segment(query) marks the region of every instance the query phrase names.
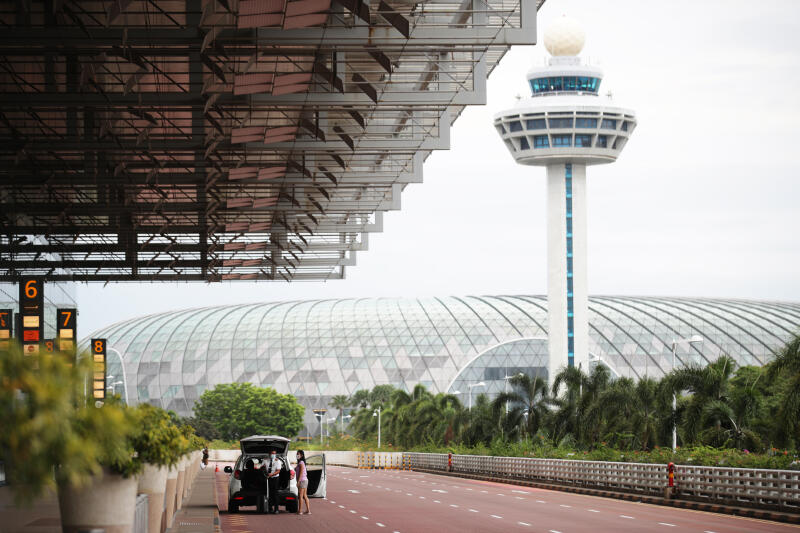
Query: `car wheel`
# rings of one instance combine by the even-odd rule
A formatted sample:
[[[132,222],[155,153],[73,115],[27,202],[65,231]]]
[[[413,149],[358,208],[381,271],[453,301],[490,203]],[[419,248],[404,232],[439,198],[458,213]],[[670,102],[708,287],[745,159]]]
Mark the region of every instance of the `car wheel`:
[[[238,509],[238,504],[234,503],[231,501],[229,501],[228,509],[228,513],[238,513],[239,507]]]
[[[296,513],[298,509],[298,504],[295,500],[295,502],[287,502],[286,506],[286,510],[291,513]]]

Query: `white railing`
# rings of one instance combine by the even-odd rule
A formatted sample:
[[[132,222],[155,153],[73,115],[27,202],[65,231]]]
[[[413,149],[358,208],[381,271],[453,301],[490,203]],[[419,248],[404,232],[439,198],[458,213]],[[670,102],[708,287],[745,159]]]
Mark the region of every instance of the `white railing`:
[[[520,480],[532,480],[562,484],[654,495],[662,495],[667,482],[666,465],[654,464],[566,460],[551,459],[453,455],[452,459],[454,472]],[[675,481],[679,496],[719,503],[747,504],[762,507],[774,507],[790,510],[800,510],[800,471],[750,469],[685,465],[676,465],[675,470]],[[447,471],[448,467],[447,454],[407,453],[405,455],[413,468]]]
[[[139,494],[136,499],[134,519],[132,530],[131,528],[132,533],[148,533],[148,494]]]

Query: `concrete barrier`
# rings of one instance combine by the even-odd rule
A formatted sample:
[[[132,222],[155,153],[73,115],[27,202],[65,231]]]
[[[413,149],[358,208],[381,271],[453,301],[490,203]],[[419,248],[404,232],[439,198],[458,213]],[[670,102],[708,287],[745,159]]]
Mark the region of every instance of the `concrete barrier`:
[[[667,480],[666,464],[652,464],[508,457],[453,455],[453,472],[506,479],[537,481],[556,484],[659,496],[663,496]],[[800,513],[800,471],[775,470],[685,465],[675,465],[676,497],[722,504],[744,505]],[[448,471],[448,454],[405,453],[413,469]]]

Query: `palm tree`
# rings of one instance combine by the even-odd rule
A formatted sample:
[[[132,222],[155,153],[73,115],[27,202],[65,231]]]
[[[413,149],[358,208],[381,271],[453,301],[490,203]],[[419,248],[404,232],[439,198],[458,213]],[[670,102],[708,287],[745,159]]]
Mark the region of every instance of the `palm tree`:
[[[342,434],[344,431],[343,424],[344,408],[350,404],[350,399],[348,396],[339,394],[341,395],[336,395],[331,398],[330,405],[335,408],[338,409],[341,421],[340,427]]]
[[[509,421],[510,426],[519,426],[519,421],[515,425],[512,421],[527,417],[524,423],[524,431],[527,436],[532,436],[541,428],[548,413],[548,405],[550,401],[547,383],[544,379],[538,376],[532,377],[526,374],[519,374],[509,379],[509,383],[513,388],[513,392],[499,394],[494,401],[495,406],[504,408],[507,402],[513,406],[506,417]]]
[[[590,445],[597,441],[600,435],[599,428],[592,425],[585,416],[589,408],[600,393],[607,387],[611,380],[610,372],[606,366],[598,364],[594,366],[590,375],[585,374],[580,367],[564,367],[554,378],[552,388],[554,399],[550,402],[557,408],[553,414],[553,438],[556,444],[566,437],[571,437],[575,442]],[[566,387],[563,394],[559,395],[562,386]]]
[[[723,355],[703,368],[695,365],[675,370],[665,377],[668,388],[677,393],[684,391],[690,392],[691,396],[683,402],[683,408],[680,415],[685,443],[696,443],[704,440],[719,446],[725,428],[738,433],[731,404],[731,379],[734,373],[736,363],[730,356]]]
[[[614,381],[606,388],[599,392],[587,411],[586,423],[597,428],[605,440],[626,439],[629,434],[632,438],[628,444],[645,450],[657,444],[659,432],[666,422],[660,416],[658,401],[658,383],[647,377],[636,382],[629,378],[621,378]]]
[[[352,394],[350,402],[350,406],[361,408],[365,408],[369,405],[370,391],[365,389],[359,389]]]
[[[773,362],[769,365],[768,376],[769,380],[774,383],[781,376],[785,381],[785,388],[777,415],[776,438],[780,444],[796,444],[800,439],[800,333],[786,344]]]

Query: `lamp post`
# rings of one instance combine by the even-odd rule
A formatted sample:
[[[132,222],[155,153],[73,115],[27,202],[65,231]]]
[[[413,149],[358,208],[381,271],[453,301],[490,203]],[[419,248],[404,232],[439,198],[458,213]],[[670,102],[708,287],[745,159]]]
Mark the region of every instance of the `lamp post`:
[[[328,438],[330,437],[329,430],[329,426],[330,422],[334,422],[336,421],[336,417],[331,417],[333,418],[327,418],[326,421],[326,437]]]
[[[378,447],[380,450],[381,444],[381,411],[382,409],[380,405],[378,408],[373,411],[373,417],[377,416],[378,420]]]
[[[344,428],[343,423],[344,419],[348,419],[352,418],[352,415],[342,415],[341,420],[341,430],[342,436],[344,433]]]
[[[472,389],[475,387],[484,387],[486,386],[485,382],[481,382],[473,384],[468,384],[469,394],[469,409],[471,412],[472,400]]]
[[[314,409],[312,410],[315,416],[318,420],[320,425],[320,442],[323,446],[323,431],[322,427],[324,414],[328,411],[324,408],[320,408],[318,409]]]
[[[703,338],[697,334],[687,339],[681,339],[673,340],[671,347],[672,351],[672,371],[675,371],[675,362],[677,347],[679,343],[687,342],[689,345],[703,342]],[[676,391],[673,391],[672,408],[673,419],[672,438],[672,448],[675,453],[677,446],[677,434],[676,413],[677,403],[676,399],[677,395]]]
[[[106,349],[109,351],[113,352],[118,356],[120,360],[120,364],[122,369],[123,385],[125,397],[125,402],[126,406],[129,402],[129,399],[127,383],[127,379],[124,359],[122,355],[119,351],[107,344]]]
[[[505,383],[505,388],[504,390],[506,394],[509,392],[508,387],[508,380],[514,377],[519,377],[524,375],[521,371],[513,376],[511,376],[505,375],[503,379],[504,379]],[[508,401],[506,401],[505,404],[505,411],[507,415],[508,413]]]

